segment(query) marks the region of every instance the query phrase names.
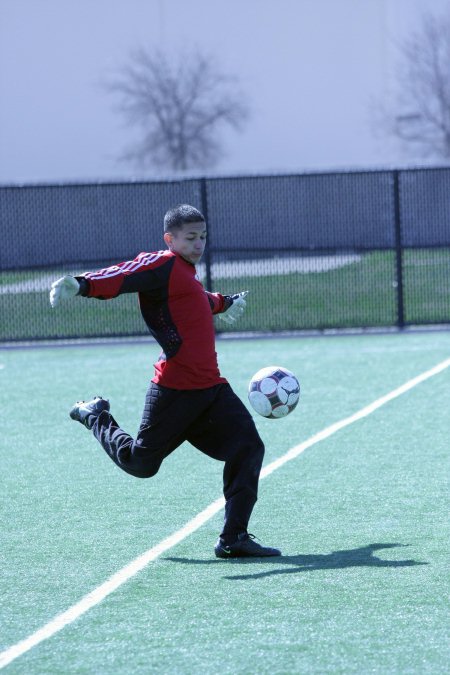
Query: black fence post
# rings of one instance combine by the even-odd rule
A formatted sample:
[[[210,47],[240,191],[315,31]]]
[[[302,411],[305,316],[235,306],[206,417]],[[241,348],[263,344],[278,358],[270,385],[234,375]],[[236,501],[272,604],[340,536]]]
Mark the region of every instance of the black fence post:
[[[209,221],[207,187],[207,180],[202,177],[200,186],[201,194],[201,210],[206,221],[208,231],[207,244],[204,253],[204,258],[206,270],[206,279],[205,283],[207,291],[212,292],[212,286],[211,263],[212,259],[211,248],[211,226]]]
[[[395,238],[396,264],[397,318],[397,325],[400,329],[404,327],[405,323],[404,316],[403,259],[402,234],[401,211],[400,196],[399,171],[393,171],[393,178],[394,200],[394,216]]]

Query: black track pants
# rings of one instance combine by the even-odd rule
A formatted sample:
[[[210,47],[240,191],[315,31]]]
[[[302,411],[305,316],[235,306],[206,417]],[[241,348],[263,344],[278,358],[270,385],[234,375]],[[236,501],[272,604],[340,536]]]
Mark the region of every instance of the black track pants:
[[[225,500],[225,520],[222,535],[227,536],[246,531],[252,510],[257,499],[258,481],[264,454],[264,446],[252,418],[247,409],[228,384],[221,384],[203,390],[173,390],[151,383],[147,392],[145,406],[139,431],[136,440],[121,429],[111,414],[105,411],[100,414],[93,427],[94,434],[113,461],[124,471],[134,476],[143,478],[155,476],[163,460],[184,441],[188,441],[202,452],[213,458],[224,462],[223,485]]]

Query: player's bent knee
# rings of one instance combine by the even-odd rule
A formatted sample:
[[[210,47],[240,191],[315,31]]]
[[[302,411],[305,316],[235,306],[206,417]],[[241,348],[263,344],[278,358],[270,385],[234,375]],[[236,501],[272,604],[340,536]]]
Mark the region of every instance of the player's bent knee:
[[[246,443],[245,441],[235,447],[234,461],[243,462],[253,465],[257,471],[259,470],[263,462],[265,451],[264,443],[259,439],[250,442],[249,439]]]
[[[140,460],[136,462],[136,458],[124,460],[125,459],[119,457],[117,463],[120,468],[127,473],[137,478],[151,478],[157,474],[161,465],[161,462],[148,462]]]
[[[136,467],[133,473],[136,477],[145,479],[154,477],[158,472],[160,467],[160,463],[156,465],[155,464],[149,465],[143,465]]]
[[[256,459],[258,459],[262,462],[265,452],[265,448],[264,444],[261,439],[258,439],[251,443],[250,448],[250,454]]]

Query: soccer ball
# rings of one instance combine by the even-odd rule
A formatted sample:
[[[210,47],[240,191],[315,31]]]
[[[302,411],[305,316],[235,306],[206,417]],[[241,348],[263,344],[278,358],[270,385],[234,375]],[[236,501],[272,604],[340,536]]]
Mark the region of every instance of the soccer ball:
[[[248,393],[249,402],[255,411],[262,416],[269,418],[281,418],[286,416],[293,411],[299,401],[300,393],[300,385],[295,375],[290,371],[283,367],[277,366],[269,366],[258,371],[252,378],[249,384]]]

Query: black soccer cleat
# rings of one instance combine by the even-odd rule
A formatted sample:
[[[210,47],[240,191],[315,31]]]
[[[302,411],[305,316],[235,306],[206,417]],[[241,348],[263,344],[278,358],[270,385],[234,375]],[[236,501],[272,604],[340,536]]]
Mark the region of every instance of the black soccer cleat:
[[[245,532],[240,534],[235,542],[228,544],[226,544],[224,539],[219,538],[214,549],[216,557],[221,558],[256,557],[281,556],[281,551],[275,548],[265,547],[254,541],[254,535]]]
[[[87,429],[91,430],[95,421],[101,412],[105,411],[109,411],[110,407],[109,401],[104,399],[99,395],[90,401],[79,401],[74,405],[70,411],[70,416],[73,420],[78,421],[84,425]]]

